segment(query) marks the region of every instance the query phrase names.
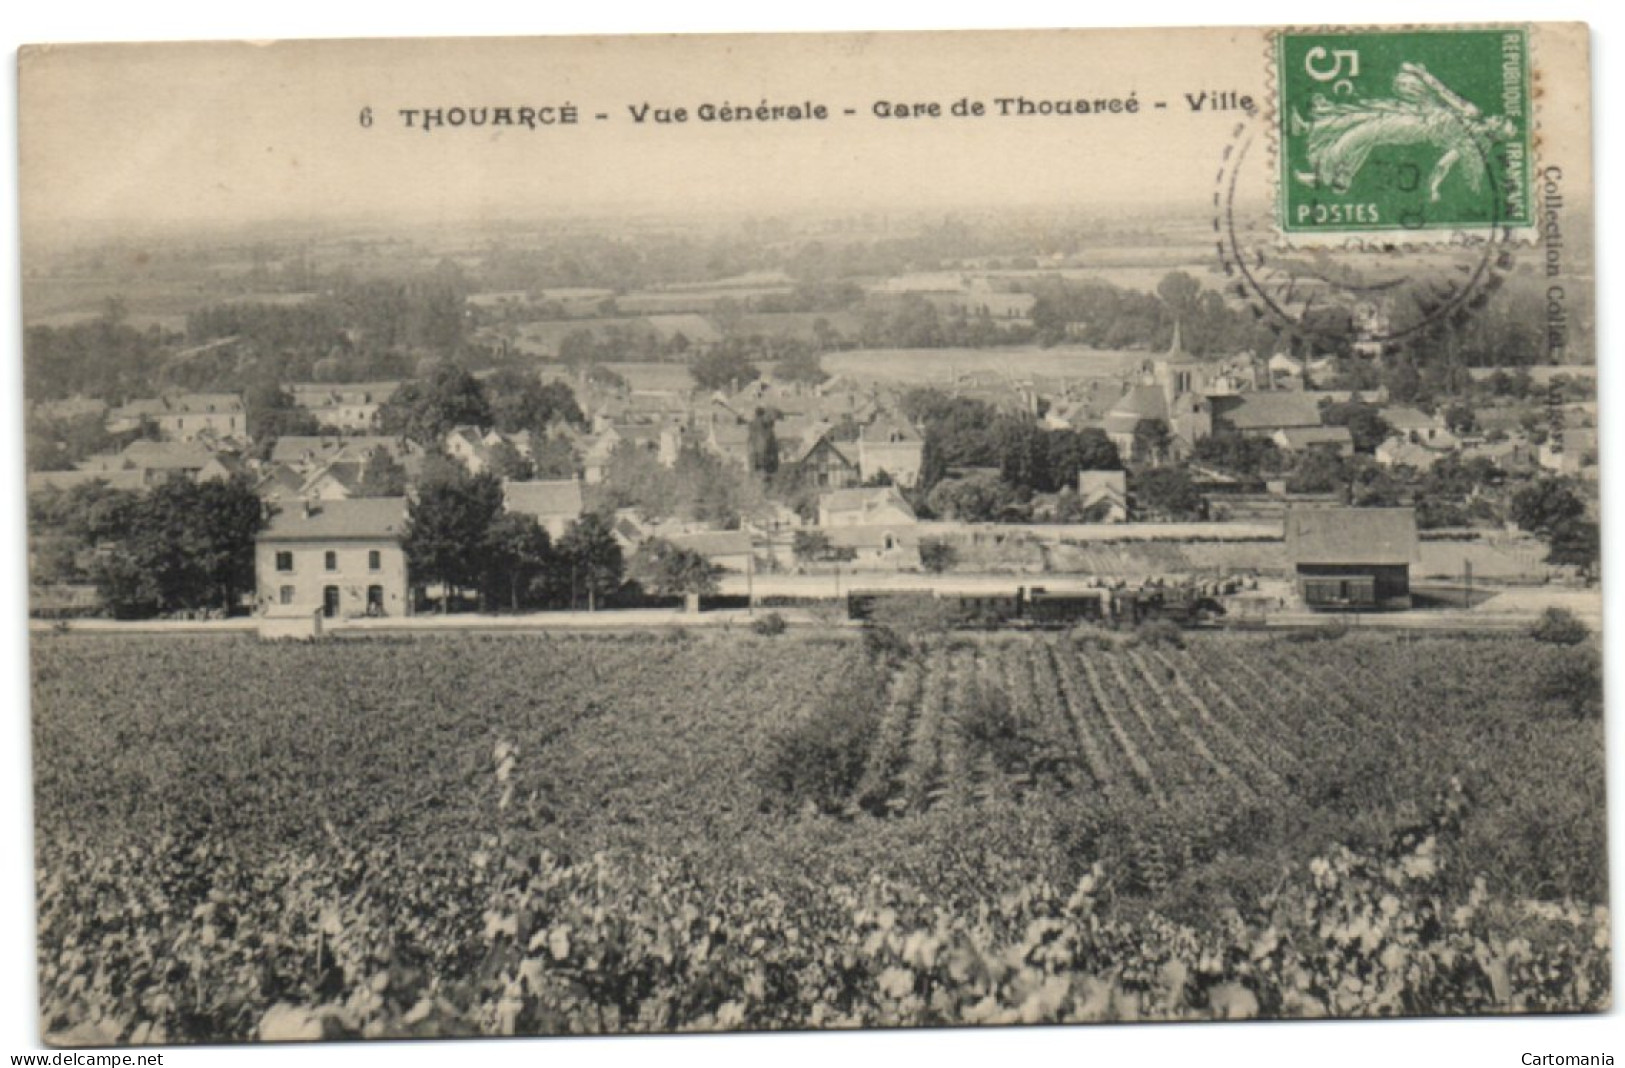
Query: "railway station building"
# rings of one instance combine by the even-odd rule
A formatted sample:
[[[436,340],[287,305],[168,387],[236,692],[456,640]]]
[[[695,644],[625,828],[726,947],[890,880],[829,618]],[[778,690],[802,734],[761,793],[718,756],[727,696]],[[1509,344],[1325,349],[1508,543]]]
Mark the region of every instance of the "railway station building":
[[[256,540],[255,560],[258,601],[262,615],[304,619],[319,613],[325,619],[364,616],[402,616],[410,613],[407,563],[402,543],[407,517],[406,499],[397,497],[328,501],[310,501],[278,511]]]
[[[1307,608],[1326,610],[1402,609],[1411,607],[1410,568],[1420,557],[1414,508],[1362,508],[1331,506],[1290,507],[1285,514],[1286,547],[1298,595]]]

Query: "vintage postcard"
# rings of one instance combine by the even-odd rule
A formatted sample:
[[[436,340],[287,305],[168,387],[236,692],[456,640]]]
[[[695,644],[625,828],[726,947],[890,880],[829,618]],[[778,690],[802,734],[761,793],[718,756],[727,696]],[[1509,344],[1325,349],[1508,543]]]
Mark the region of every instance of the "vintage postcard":
[[[1598,1013],[1612,1006],[1602,687],[1589,34],[1583,24],[1514,24],[31,46],[19,58],[39,1036],[57,1047],[1225,1019]]]

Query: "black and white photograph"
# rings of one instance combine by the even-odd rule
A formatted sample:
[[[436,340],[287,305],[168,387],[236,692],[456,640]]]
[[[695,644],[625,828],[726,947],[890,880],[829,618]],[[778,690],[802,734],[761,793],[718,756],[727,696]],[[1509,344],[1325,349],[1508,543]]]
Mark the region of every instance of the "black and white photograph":
[[[1301,1050],[1356,1041],[1382,1020],[1592,1017],[1614,1009],[1605,728],[1592,32],[1582,22],[1324,23],[1179,28],[568,35],[28,44],[17,53],[21,442],[27,618],[19,703],[33,992],[7,1006],[48,1052],[347,1042],[345,1057],[406,1040],[910,1030],[1077,1025],[1077,1033],[1294,1027]],[[1506,1063],[1605,1064],[1625,1053],[1570,1039]],[[515,1054],[515,1043],[426,1044],[448,1055]]]

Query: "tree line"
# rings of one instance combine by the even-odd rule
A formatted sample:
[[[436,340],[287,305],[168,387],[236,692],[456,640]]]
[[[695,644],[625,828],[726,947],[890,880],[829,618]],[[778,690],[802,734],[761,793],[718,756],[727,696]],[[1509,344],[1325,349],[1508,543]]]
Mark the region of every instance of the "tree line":
[[[360,279],[341,273],[326,280],[327,287],[294,303],[231,300],[196,309],[187,316],[185,334],[130,325],[125,303],[115,298],[94,318],[62,326],[36,325],[25,332],[24,356],[30,399],[39,400],[81,395],[118,403],[167,389],[240,391],[257,382],[321,381],[338,382],[397,379],[409,374],[424,356],[473,362],[488,358],[472,349],[466,303],[471,285],[454,264],[444,263],[432,270],[379,279]],[[209,349],[200,347],[229,339],[230,344]]]
[[[1091,470],[1121,470],[1123,466],[1116,444],[1100,429],[1053,429],[1044,427],[1031,414],[999,411],[986,402],[929,388],[916,388],[903,395],[899,406],[904,415],[923,430],[921,471],[912,502],[924,515],[970,521],[1030,521],[1036,495],[1060,495],[1063,511],[1075,503],[1079,472]]]
[[[473,590],[482,610],[598,609],[608,602],[636,603],[647,597],[664,598],[716,592],[718,569],[700,554],[658,538],[646,539],[628,559],[604,512],[588,512],[572,522],[556,543],[534,517],[505,510],[501,480],[493,474],[470,475],[458,469],[424,481],[410,503],[403,545],[414,586],[439,585],[444,590],[438,607],[447,611],[460,592]]]
[[[245,478],[199,482],[176,476],[146,491],[112,489],[102,482],[87,483],[66,491],[48,491],[30,496],[29,515],[33,552],[31,579],[37,584],[92,583],[109,612],[122,619],[183,612],[231,613],[254,588],[254,539],[266,524],[266,511]]]
[[[106,609],[118,619],[200,613],[225,616],[237,612],[256,585],[254,545],[272,515],[245,478],[197,482],[175,476],[145,492],[113,489],[100,482],[32,495],[28,508],[33,545],[31,579],[35,585],[92,584]],[[476,476],[448,464],[425,477],[409,501],[403,543],[414,588],[442,587],[441,610],[471,590],[485,610],[596,609],[604,605],[716,592],[719,570],[700,554],[662,539],[647,539],[627,558],[604,513],[589,512],[577,519],[555,543],[534,517],[505,510],[501,479],[490,472]]]

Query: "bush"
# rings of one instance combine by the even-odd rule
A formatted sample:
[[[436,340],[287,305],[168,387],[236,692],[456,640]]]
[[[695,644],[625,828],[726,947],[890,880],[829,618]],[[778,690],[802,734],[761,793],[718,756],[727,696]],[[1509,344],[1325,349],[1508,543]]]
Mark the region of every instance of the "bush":
[[[1083,623],[1075,626],[1068,632],[1068,638],[1075,648],[1085,651],[1092,650],[1111,653],[1123,643],[1123,637],[1105,629],[1102,623]]]
[[[891,627],[874,623],[870,623],[864,626],[862,634],[864,650],[871,660],[877,663],[893,665],[899,664],[916,653],[914,647],[904,635]]]
[[[1589,628],[1569,610],[1561,607],[1551,606],[1546,608],[1530,629],[1530,636],[1538,641],[1563,645],[1574,645],[1586,640],[1590,634]]]
[[[1014,774],[1024,769],[1027,755],[1033,746],[1005,691],[976,681],[960,697],[959,729],[973,753],[986,754],[1003,773]]]
[[[1171,620],[1157,619],[1140,624],[1135,631],[1136,643],[1151,646],[1164,645],[1175,648],[1183,648],[1185,644],[1183,629]]]
[[[1552,660],[1541,665],[1536,675],[1535,690],[1537,696],[1560,713],[1582,719],[1600,719],[1603,711],[1602,668],[1600,656],[1594,648],[1577,647],[1564,650]]]
[[[771,637],[783,634],[787,629],[788,625],[783,616],[776,612],[770,612],[765,615],[754,620],[750,626],[754,634]]]
[[[918,550],[922,566],[928,571],[935,573],[945,572],[952,568],[958,559],[957,550],[952,544],[941,538],[925,538],[920,541]]]

